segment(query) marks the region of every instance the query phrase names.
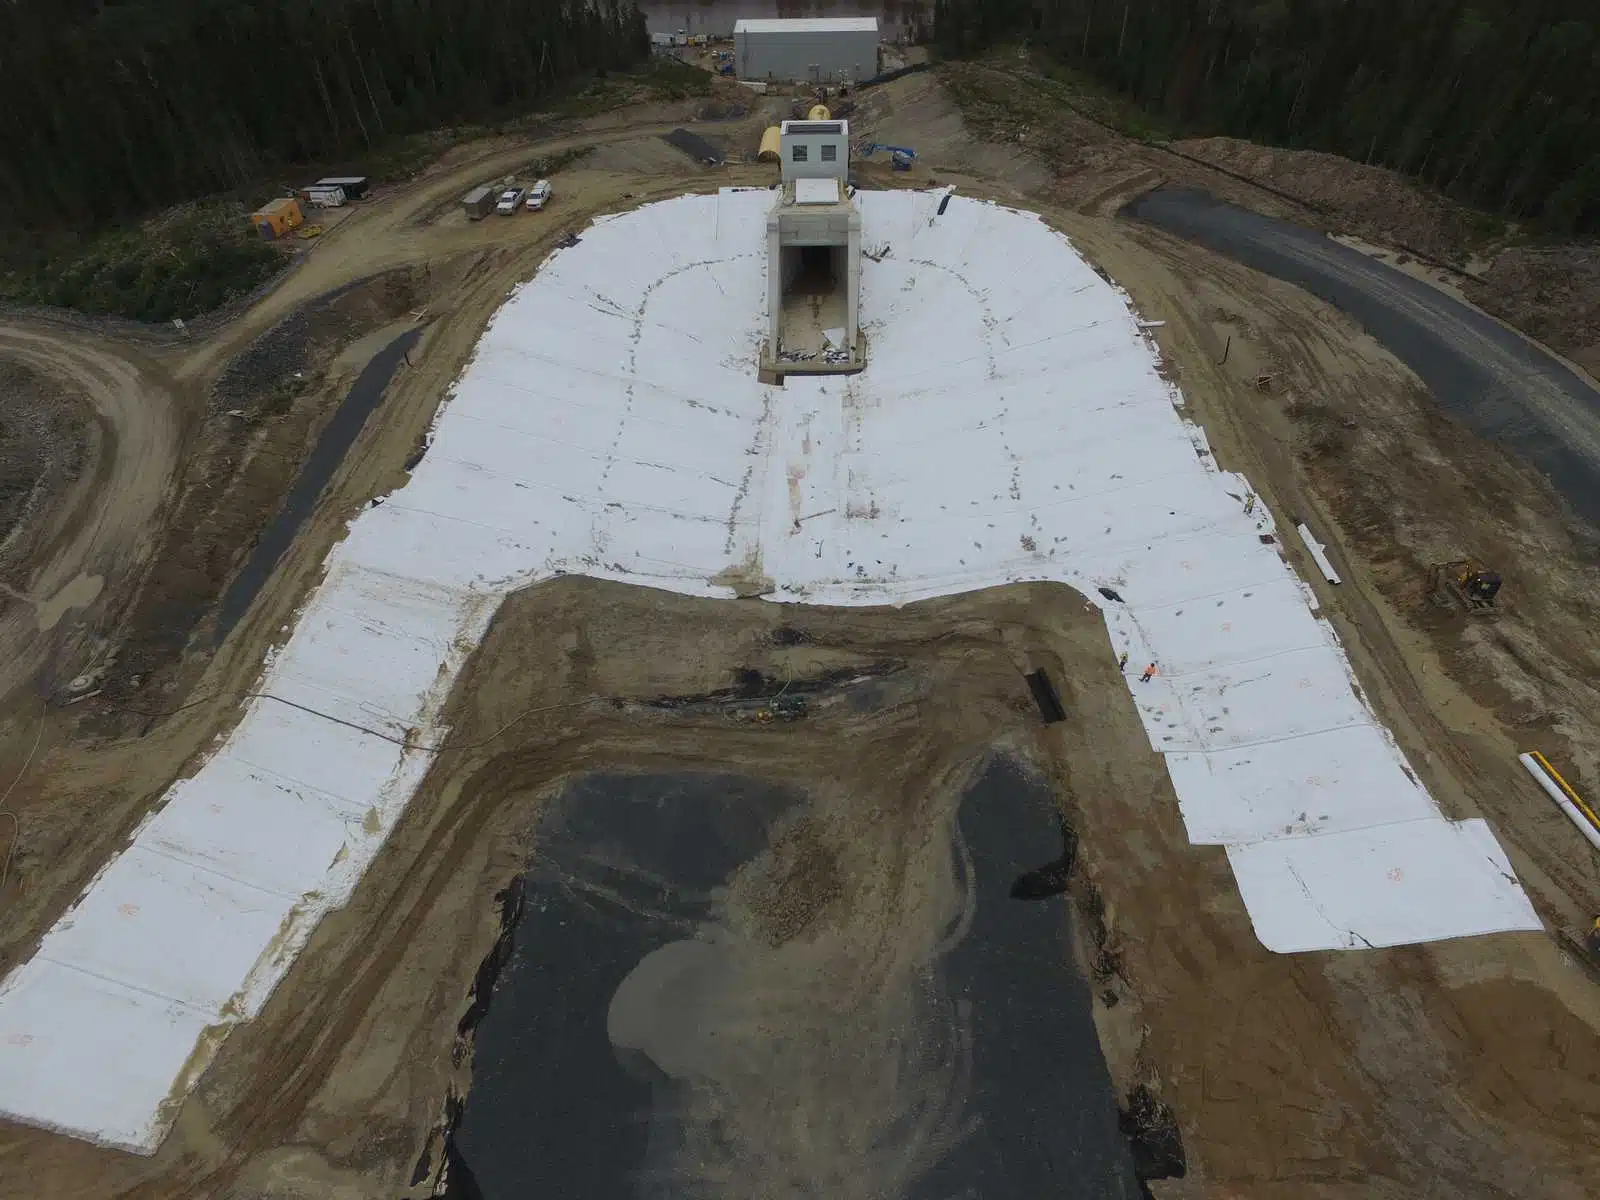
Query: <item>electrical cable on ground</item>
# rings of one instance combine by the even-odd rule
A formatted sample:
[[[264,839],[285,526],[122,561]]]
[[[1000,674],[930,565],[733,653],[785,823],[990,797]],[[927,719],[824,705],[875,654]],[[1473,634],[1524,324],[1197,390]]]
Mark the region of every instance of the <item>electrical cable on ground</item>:
[[[580,707],[605,701],[605,697],[597,696],[524,710],[488,735],[470,742],[457,742],[448,736],[436,744],[429,744],[406,737],[400,737],[386,731],[333,715],[271,693],[250,691],[233,694],[232,703],[240,703],[251,700],[270,700],[389,742],[405,750],[418,750],[435,755],[446,750],[471,750],[487,744],[526,718],[539,713]],[[142,709],[135,706],[124,706],[123,711],[149,716],[154,721],[173,716],[192,708],[215,702],[227,702],[228,692],[218,692],[163,710]]]

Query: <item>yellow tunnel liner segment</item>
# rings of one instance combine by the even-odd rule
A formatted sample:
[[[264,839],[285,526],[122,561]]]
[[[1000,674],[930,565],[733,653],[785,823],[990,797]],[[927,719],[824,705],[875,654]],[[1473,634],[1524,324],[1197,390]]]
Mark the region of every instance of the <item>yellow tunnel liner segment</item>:
[[[771,126],[766,129],[762,137],[758,157],[758,161],[769,162],[779,162],[781,157],[780,126]]]

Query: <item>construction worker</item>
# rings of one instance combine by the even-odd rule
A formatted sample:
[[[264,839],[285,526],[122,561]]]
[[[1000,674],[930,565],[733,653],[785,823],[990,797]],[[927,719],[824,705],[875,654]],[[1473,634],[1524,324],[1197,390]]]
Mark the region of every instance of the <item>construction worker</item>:
[[[1120,655],[1118,664],[1119,672],[1125,672],[1129,656],[1129,652],[1124,652]]]
[[[1152,661],[1145,669],[1140,678],[1140,682],[1147,682],[1157,674],[1157,665]]]
[[[1585,940],[1586,947],[1593,956],[1600,960],[1600,917],[1596,917]]]

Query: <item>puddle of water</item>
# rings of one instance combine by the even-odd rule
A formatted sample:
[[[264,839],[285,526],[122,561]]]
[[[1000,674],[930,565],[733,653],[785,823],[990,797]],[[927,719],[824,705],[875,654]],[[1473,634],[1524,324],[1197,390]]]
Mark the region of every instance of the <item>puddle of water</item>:
[[[846,1006],[829,990],[827,934],[771,946],[723,925],[718,896],[737,869],[766,852],[773,832],[809,806],[805,795],[751,779],[718,775],[590,776],[572,783],[544,817],[536,861],[527,873],[513,947],[477,1029],[473,1079],[454,1144],[484,1200],[535,1195],[610,1196],[665,1200],[741,1194],[863,1196],[914,1200],[1039,1195],[1100,1200],[1142,1194],[1117,1123],[1116,1097],[1095,1037],[1089,989],[1071,964],[1069,907],[1063,898],[1013,900],[1013,881],[1062,853],[1049,791],[998,759],[963,796],[951,875],[969,887],[958,934],[899,988]],[[872,955],[852,969],[872,973]]]
[[[81,573],[47,600],[37,604],[36,617],[37,630],[42,633],[53,630],[68,611],[85,607],[92,603],[101,593],[104,583],[103,575]]]
[[[397,367],[422,334],[422,328],[414,326],[377,352],[357,377],[299,471],[276,516],[263,533],[246,562],[230,584],[221,601],[213,644],[219,645],[249,609],[260,590],[318,502],[325,487],[373,411],[377,408]]]

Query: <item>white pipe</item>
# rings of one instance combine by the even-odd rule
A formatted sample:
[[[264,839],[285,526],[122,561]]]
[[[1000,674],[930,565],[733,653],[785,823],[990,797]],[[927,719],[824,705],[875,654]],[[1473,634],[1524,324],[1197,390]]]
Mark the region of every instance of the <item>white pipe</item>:
[[[1519,754],[1519,760],[1539,784],[1562,809],[1596,849],[1600,851],[1600,832],[1572,802],[1566,794],[1529,753]]]
[[[1317,542],[1306,524],[1300,523],[1297,527],[1298,533],[1328,582],[1335,585],[1341,584],[1342,580],[1325,554],[1325,546]]]

